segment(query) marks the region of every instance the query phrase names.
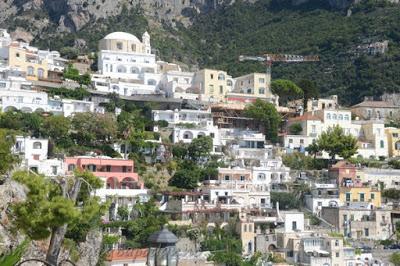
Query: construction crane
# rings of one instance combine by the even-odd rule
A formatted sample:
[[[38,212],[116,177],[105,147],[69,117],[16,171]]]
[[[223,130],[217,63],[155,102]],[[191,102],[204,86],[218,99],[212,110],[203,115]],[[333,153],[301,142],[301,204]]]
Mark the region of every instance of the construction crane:
[[[302,62],[314,62],[319,61],[319,57],[317,56],[303,56],[299,55],[279,54],[265,54],[262,56],[250,56],[240,55],[239,57],[239,61],[254,61],[263,62],[266,66],[267,67],[266,72],[267,74],[271,74],[272,63],[275,62],[285,62],[289,63]]]

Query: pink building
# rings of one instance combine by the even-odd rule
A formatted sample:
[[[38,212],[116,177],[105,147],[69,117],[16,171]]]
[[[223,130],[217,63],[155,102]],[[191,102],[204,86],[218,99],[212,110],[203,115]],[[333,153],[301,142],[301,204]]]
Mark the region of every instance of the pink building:
[[[105,189],[110,190],[133,189],[143,189],[144,185],[139,179],[138,174],[134,172],[134,162],[130,160],[115,158],[103,157],[80,156],[76,157],[69,157],[65,158],[65,164],[67,167],[68,174],[76,169],[85,169],[91,171],[96,176],[102,179],[105,183]]]

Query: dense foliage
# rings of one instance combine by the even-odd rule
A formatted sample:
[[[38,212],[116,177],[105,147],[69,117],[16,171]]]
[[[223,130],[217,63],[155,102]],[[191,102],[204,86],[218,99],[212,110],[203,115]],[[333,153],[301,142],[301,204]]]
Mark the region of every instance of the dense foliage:
[[[330,128],[319,136],[316,143],[320,150],[327,152],[332,159],[335,159],[335,156],[338,155],[343,158],[347,159],[351,157],[357,153],[357,139],[351,135],[345,133],[343,129],[339,126],[335,126]]]
[[[245,115],[256,120],[260,123],[267,139],[275,144],[278,140],[278,129],[281,122],[281,118],[280,115],[276,109],[275,105],[258,99],[253,103],[245,108]]]

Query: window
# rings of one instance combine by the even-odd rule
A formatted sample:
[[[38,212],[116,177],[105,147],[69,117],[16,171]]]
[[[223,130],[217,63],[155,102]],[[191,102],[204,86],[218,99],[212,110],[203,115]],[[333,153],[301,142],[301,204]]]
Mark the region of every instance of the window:
[[[111,172],[111,165],[106,165],[106,172]]]
[[[351,214],[350,219],[352,221],[354,221],[354,216],[355,215]]]
[[[247,232],[247,224],[244,224],[244,232]]]
[[[18,53],[16,53],[16,57],[19,58],[20,56],[20,54]]]
[[[338,252],[336,252],[336,257],[339,257],[340,255],[340,253]]]
[[[312,133],[315,134],[316,132],[316,125],[312,125]]]
[[[229,175],[225,175],[224,179],[226,180],[224,181],[229,181],[230,180],[230,176]]]
[[[245,180],[245,176],[240,176],[240,181],[244,181]]]
[[[5,88],[6,87],[6,83],[2,82],[0,82],[0,88]]]
[[[223,86],[219,86],[219,93],[222,94],[223,94],[224,90],[223,91]]]
[[[337,120],[337,115],[335,114],[333,114],[332,117],[333,120]]]
[[[380,142],[380,148],[384,148],[385,144],[384,146],[384,141],[382,139]]]
[[[214,86],[213,85],[209,85],[209,94],[214,94]]]
[[[292,221],[292,230],[297,230],[297,222],[296,221]]]
[[[261,204],[265,204],[266,202],[265,198],[261,198],[260,201]]]
[[[136,45],[134,44],[131,45],[131,50],[135,52],[136,50]]]
[[[210,79],[213,79],[214,77],[214,75],[212,74],[210,74]]]
[[[343,220],[346,221],[347,221],[347,215],[343,215]]]
[[[44,76],[44,69],[40,68],[38,70],[38,76],[39,78],[43,78]]]
[[[360,193],[359,196],[359,198],[360,202],[364,202],[365,200],[365,194],[364,193]]]
[[[34,142],[33,145],[33,149],[42,149],[42,143],[40,142]]]
[[[218,80],[225,80],[225,75],[221,73],[218,75]]]
[[[289,143],[293,143],[293,139],[289,139]]]
[[[88,170],[92,172],[96,172],[96,165],[90,164],[91,165],[87,165],[87,170]]]
[[[364,228],[364,236],[367,237],[369,236],[369,228]]]
[[[53,175],[57,175],[57,166],[51,166],[52,173]]]
[[[118,50],[122,50],[123,46],[122,42],[118,42],[116,45]]]
[[[349,115],[344,115],[344,120],[348,120],[347,121],[349,120]]]
[[[330,120],[331,118],[331,114],[329,113],[327,113],[327,119]]]
[[[370,196],[371,200],[374,200],[375,198],[375,194],[373,193],[372,192]]]
[[[338,118],[339,120],[343,120],[343,115],[341,114],[339,114]]]
[[[252,93],[252,89],[250,88],[248,88],[247,91],[248,94],[251,94]]]
[[[347,192],[346,195],[346,202],[352,201],[351,200],[351,193]]]
[[[394,138],[398,138],[398,133],[393,133],[392,135]]]
[[[339,246],[339,240],[335,240],[335,246]]]
[[[304,139],[300,139],[300,144],[304,144]]]
[[[248,225],[249,229],[249,232],[252,232],[252,225],[250,224]]]
[[[34,76],[34,68],[32,66],[28,66],[27,71],[27,75],[30,76]]]
[[[263,78],[259,78],[259,83],[264,83],[265,81],[265,79]]]
[[[214,133],[210,133],[210,137],[213,138],[215,138],[215,134]]]
[[[259,94],[264,94],[265,92],[265,88],[261,87],[260,89],[259,87]]]
[[[68,167],[68,171],[74,171],[76,167],[75,164],[69,164]]]
[[[322,206],[322,202],[317,202],[318,207],[319,206]]]

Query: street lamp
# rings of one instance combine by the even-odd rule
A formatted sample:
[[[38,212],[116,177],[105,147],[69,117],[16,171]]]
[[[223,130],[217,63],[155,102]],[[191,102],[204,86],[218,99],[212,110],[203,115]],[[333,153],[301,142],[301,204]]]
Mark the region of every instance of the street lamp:
[[[178,240],[178,238],[164,226],[165,227],[161,230],[152,234],[148,239],[151,245],[149,249],[148,256],[148,266],[178,266],[178,253],[176,249],[176,243]]]

